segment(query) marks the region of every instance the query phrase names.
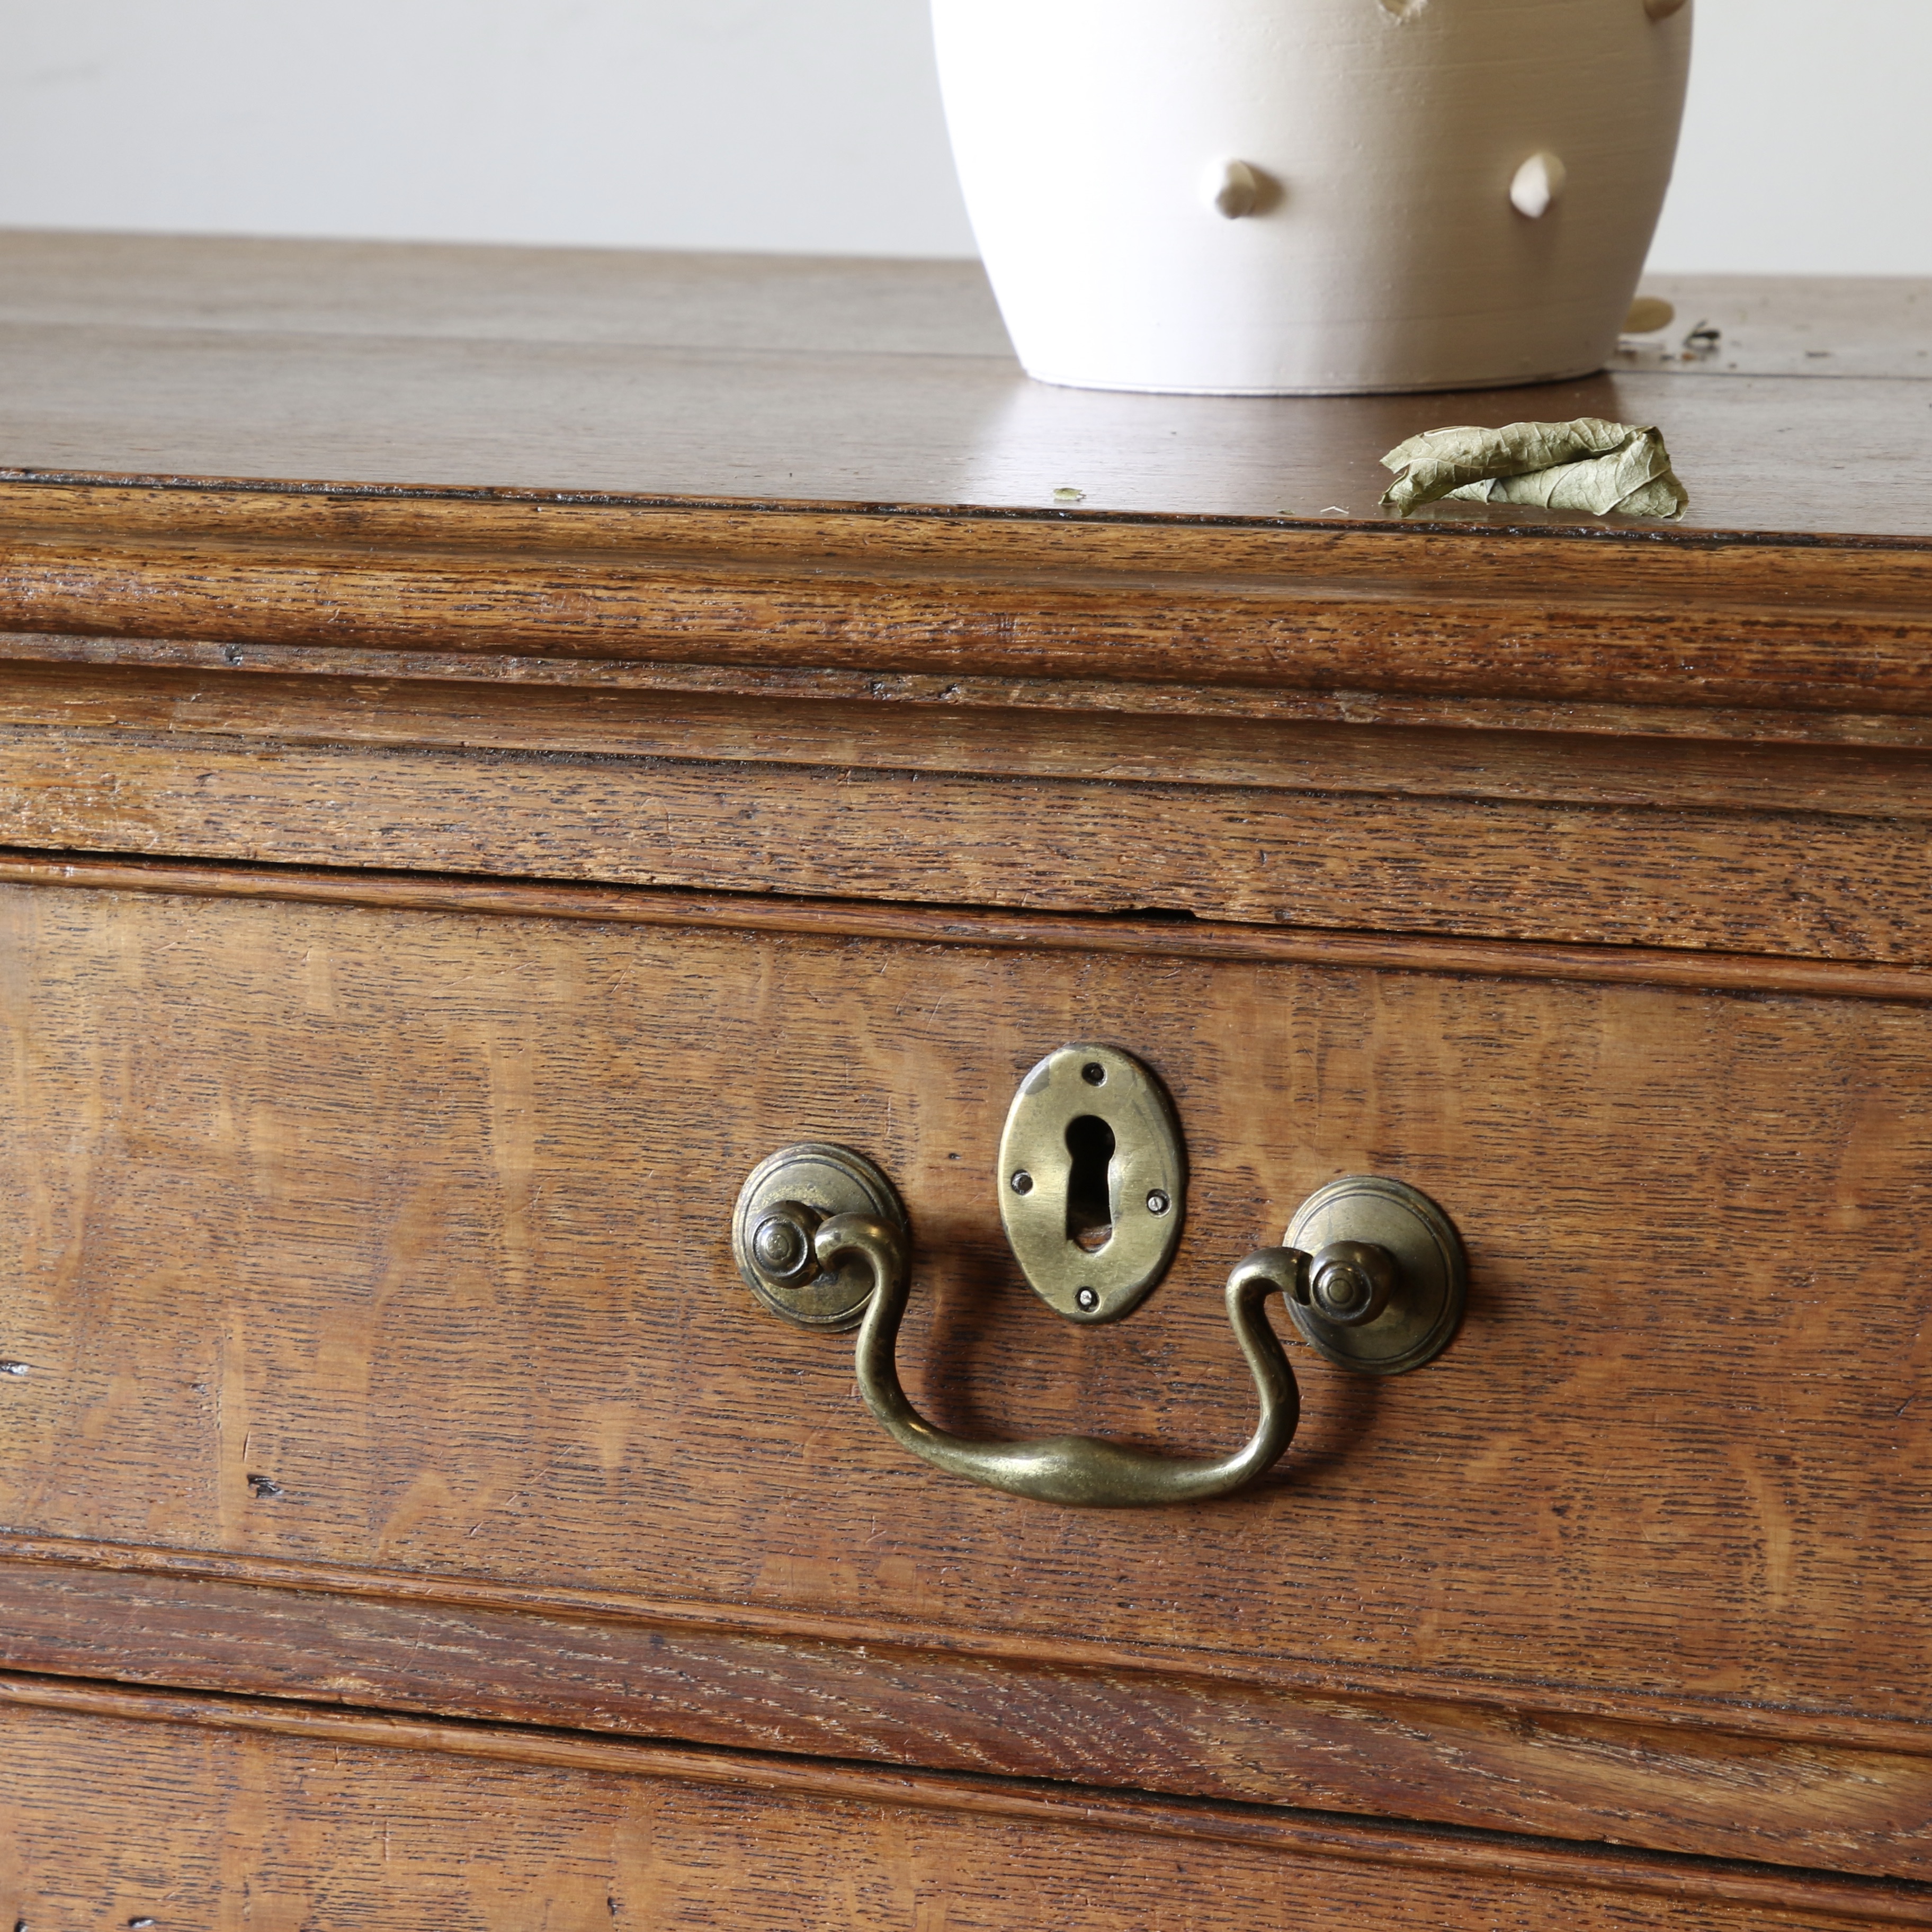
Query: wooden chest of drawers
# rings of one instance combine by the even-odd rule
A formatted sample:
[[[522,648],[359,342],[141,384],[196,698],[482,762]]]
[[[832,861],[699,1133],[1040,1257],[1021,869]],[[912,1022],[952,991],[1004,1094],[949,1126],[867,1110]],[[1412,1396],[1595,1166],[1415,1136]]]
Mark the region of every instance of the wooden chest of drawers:
[[[0,939],[8,1088],[0,1127],[0,1921],[25,1927],[1090,1928],[1799,1927],[1932,1923],[1932,399],[1923,290],[1696,287],[1726,339],[1714,367],[1642,355],[1596,381],[1502,397],[1265,404],[1076,395],[1028,386],[1007,361],[974,270],[11,237],[0,561]],[[913,1286],[899,1370],[922,1413],[975,1438],[1089,1434],[1178,1456],[1226,1452],[1256,1419],[1221,1285],[1325,1183],[1370,1174],[1420,1188],[1453,1216],[1469,1261],[1461,1330],[1426,1369],[1368,1378],[1294,1346],[1301,1423],[1280,1463],[1237,1494],[1166,1508],[1070,1510],[948,1478],[887,1437],[854,1394],[853,1341],[778,1320],[734,1265],[733,1205],[748,1172],[790,1142],[838,1142],[877,1162],[910,1212]],[[1070,1042],[1107,1042],[1155,1070],[1186,1142],[1178,1253],[1151,1298],[1119,1324],[1066,1322],[1030,1292],[1002,1232],[1000,1131],[1028,1069]],[[1594,414],[1662,424],[1695,500],[1681,528],[1476,510],[1400,526],[1374,512],[1381,451],[1441,421]]]

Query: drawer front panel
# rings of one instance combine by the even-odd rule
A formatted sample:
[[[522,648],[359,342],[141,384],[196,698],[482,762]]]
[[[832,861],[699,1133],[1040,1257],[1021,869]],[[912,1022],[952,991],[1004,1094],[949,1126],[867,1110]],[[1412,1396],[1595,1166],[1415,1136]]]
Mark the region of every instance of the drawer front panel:
[[[596,1597],[600,1616],[668,1601],[892,1628],[901,1643],[1103,1646],[1155,1671],[1293,1669],[1337,1686],[1394,1673],[1415,1696],[1536,1706],[1554,1685],[1665,1709],[1669,1724],[1766,1736],[1764,1776],[1794,1820],[1856,1774],[1806,1769],[1806,1749],[1886,1738],[1922,1765],[1932,1610],[1932,1330],[1924,1318],[1932,1012],[1914,1005],[698,931],[145,894],[14,888],[0,894],[12,1103],[0,1131],[0,1519],[16,1536],[232,1554],[327,1583],[326,1564]],[[1298,1350],[1306,1420],[1288,1457],[1257,1490],[1180,1510],[1082,1514],[1012,1501],[908,1462],[854,1401],[849,1341],[782,1328],[742,1289],[728,1258],[729,1208],[742,1174],[777,1145],[809,1136],[851,1142],[880,1160],[912,1209],[919,1266],[902,1360],[914,1398],[948,1426],[994,1434],[1109,1433],[1169,1450],[1220,1450],[1246,1434],[1254,1400],[1220,1309],[1226,1269],[1336,1173],[1381,1172],[1422,1186],[1456,1214],[1473,1259],[1470,1316],[1440,1363],[1391,1384],[1354,1381]],[[1167,1078],[1189,1138],[1194,1180],[1174,1274],[1125,1325],[1076,1331],[1038,1305],[1005,1255],[991,1182],[999,1127],[1018,1073],[1063,1040],[1100,1036],[1132,1047]],[[1616,1742],[1576,1747],[1598,1792],[1627,1778],[1624,1831],[1646,1842],[1735,1852],[1748,1752],[1706,1780],[1704,1826],[1660,1823]],[[1928,1806],[1893,1770],[1846,1806],[1834,1862],[1910,1871],[1926,1865]],[[1399,1793],[1343,1787],[1347,1808],[1466,1815],[1423,1778]],[[846,1712],[824,1748],[921,1754],[919,1741]],[[1277,1764],[1258,1795],[1296,1793]],[[454,1659],[447,1705],[477,1667]]]

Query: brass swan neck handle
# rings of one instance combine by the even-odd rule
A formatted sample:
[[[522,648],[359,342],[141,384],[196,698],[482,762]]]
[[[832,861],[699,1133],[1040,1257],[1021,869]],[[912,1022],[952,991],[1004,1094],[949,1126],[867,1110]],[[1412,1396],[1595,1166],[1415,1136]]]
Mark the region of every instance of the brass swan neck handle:
[[[1222,1458],[1174,1457],[1090,1437],[1064,1436],[1018,1441],[974,1440],[945,1432],[920,1414],[904,1394],[896,1367],[896,1342],[910,1291],[907,1243],[896,1228],[872,1216],[846,1213],[820,1225],[812,1242],[818,1265],[830,1274],[850,1258],[863,1262],[874,1282],[856,1341],[856,1366],[860,1391],[872,1414],[896,1442],[944,1472],[1007,1493],[1062,1505],[1096,1508],[1139,1507],[1206,1500],[1231,1494],[1264,1474],[1289,1447],[1300,1419],[1299,1392],[1292,1369],[1264,1312],[1268,1295],[1304,1294],[1310,1258],[1292,1249],[1259,1250],[1245,1258],[1229,1276],[1226,1299],[1229,1319],[1255,1382],[1262,1410],[1254,1433],[1241,1448]]]
[[[918,1413],[898,1378],[896,1350],[910,1291],[910,1235],[904,1207],[890,1179],[868,1159],[848,1147],[800,1142],[768,1156],[748,1177],[733,1214],[732,1250],[746,1286],[771,1312],[801,1327],[832,1332],[857,1328],[856,1376],[867,1408],[895,1442],[940,1471],[1010,1494],[1067,1507],[1123,1508],[1195,1502],[1225,1496],[1253,1483],[1277,1462],[1294,1438],[1300,1409],[1297,1379],[1265,1312],[1268,1297],[1280,1293],[1300,1340],[1328,1364],[1369,1376],[1402,1375],[1436,1358],[1453,1336],[1464,1304],[1465,1261],[1460,1236],[1437,1204],[1402,1181],[1358,1175],[1329,1182],[1303,1202],[1280,1246],[1256,1250],[1235,1266],[1225,1291],[1228,1317],[1256,1384],[1261,1416],[1247,1443],[1222,1458],[1170,1456],[1085,1436],[1002,1442],[956,1436]],[[1103,1305],[1095,1316],[1076,1276],[1060,1312],[1076,1320],[1118,1318]],[[1117,1305],[1130,1310],[1145,1284],[1131,1282]],[[1162,1214],[1178,1204],[1163,1194]]]

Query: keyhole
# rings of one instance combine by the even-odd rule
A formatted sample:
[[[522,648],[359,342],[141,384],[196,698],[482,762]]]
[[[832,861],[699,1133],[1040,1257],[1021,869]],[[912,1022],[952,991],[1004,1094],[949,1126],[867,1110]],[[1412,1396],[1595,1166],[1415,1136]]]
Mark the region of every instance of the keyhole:
[[[1066,1192],[1066,1222],[1067,1237],[1088,1252],[1105,1247],[1112,1235],[1110,1170],[1116,1147],[1115,1134],[1106,1120],[1095,1116],[1079,1116],[1066,1126],[1066,1141],[1072,1162]]]

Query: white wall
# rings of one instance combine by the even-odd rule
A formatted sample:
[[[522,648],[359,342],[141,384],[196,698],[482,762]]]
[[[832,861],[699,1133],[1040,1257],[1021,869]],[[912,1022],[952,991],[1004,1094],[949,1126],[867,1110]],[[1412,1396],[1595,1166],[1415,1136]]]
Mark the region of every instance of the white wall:
[[[1673,188],[1653,250],[1652,266],[1666,271],[1932,275],[1932,0],[1693,0],[1698,10],[1691,93]]]
[[[968,254],[972,242],[950,174],[921,0],[0,0],[0,225],[495,239],[874,254]],[[1654,260],[1659,268],[1932,274],[1932,0],[1698,0],[1700,51],[1684,148]]]

